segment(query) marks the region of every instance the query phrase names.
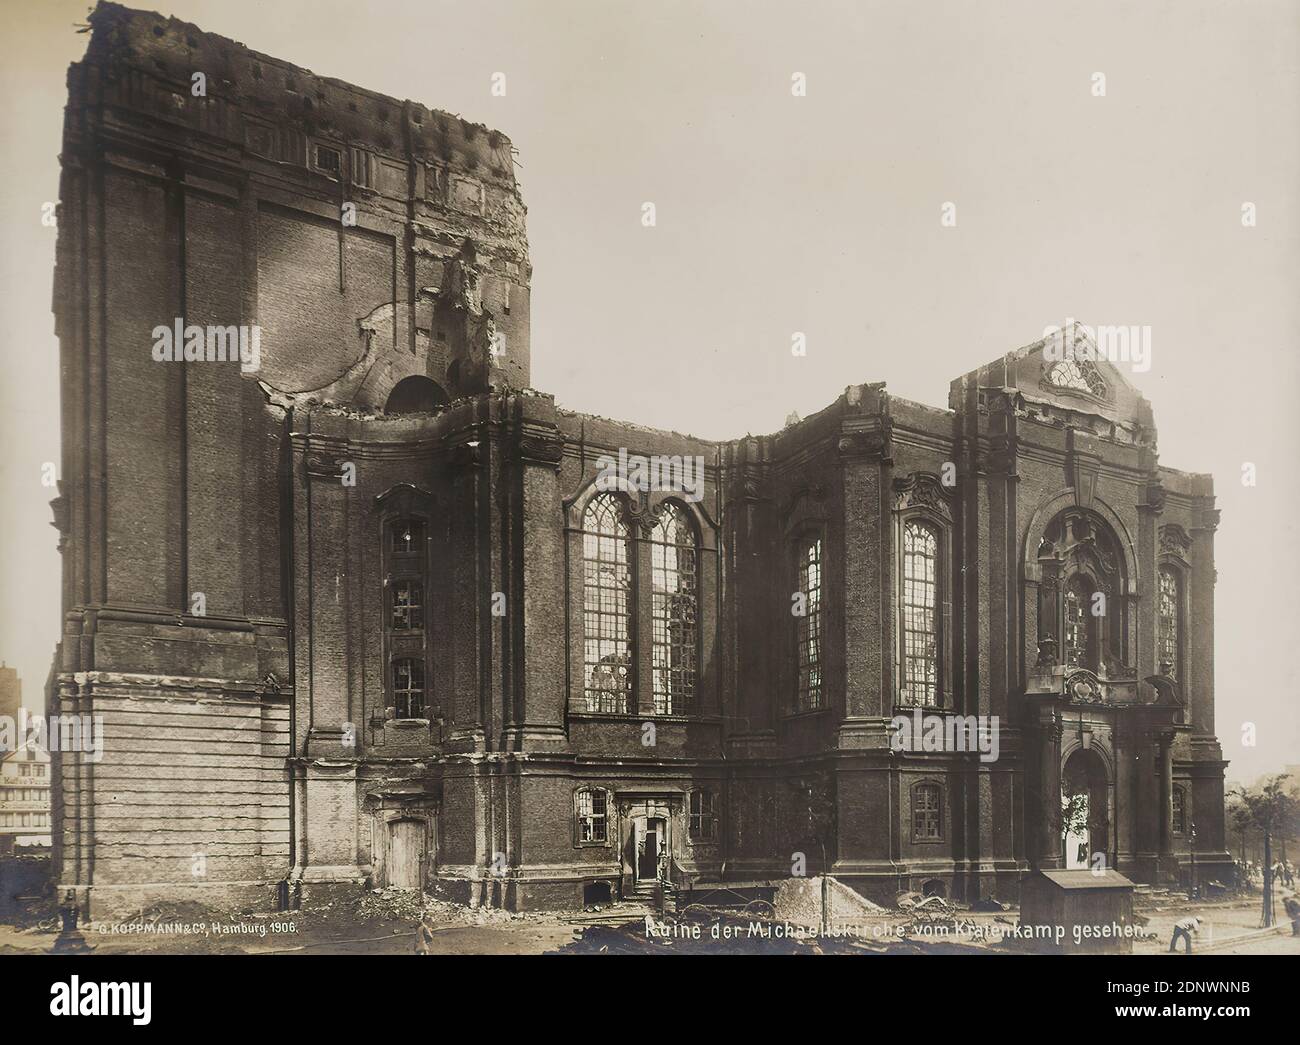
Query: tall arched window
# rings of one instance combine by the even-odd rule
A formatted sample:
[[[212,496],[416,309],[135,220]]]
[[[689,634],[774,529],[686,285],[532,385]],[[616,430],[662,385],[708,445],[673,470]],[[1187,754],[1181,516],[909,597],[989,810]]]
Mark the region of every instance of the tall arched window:
[[[822,545],[820,536],[803,537],[796,545],[798,583],[803,612],[795,614],[798,677],[794,711],[817,710],[823,706],[822,677],[822,636],[820,608],[822,577]]]
[[[1174,785],[1171,795],[1171,829],[1173,834],[1180,836],[1186,834],[1186,822],[1185,793],[1184,788]]]
[[[632,625],[632,580],[629,533],[623,502],[613,494],[600,494],[588,504],[583,516],[583,570],[584,676],[585,709],[590,712],[631,714],[630,700],[634,649]]]
[[[1094,645],[1093,637],[1094,633],[1092,609],[1093,591],[1091,586],[1083,576],[1077,574],[1066,586],[1063,603],[1063,652],[1065,664],[1069,667],[1095,668],[1093,653]]]
[[[919,521],[909,521],[904,526],[903,541],[902,614],[903,650],[901,691],[904,703],[927,706],[937,705],[939,692],[939,597],[938,588],[939,566],[938,538],[934,528]]]
[[[1129,647],[1130,610],[1124,594],[1130,590],[1133,559],[1129,542],[1120,538],[1110,522],[1096,512],[1072,506],[1060,510],[1047,525],[1038,548],[1037,560],[1040,570],[1038,640],[1041,656],[1048,654],[1048,641],[1059,653],[1050,659],[1068,668],[1106,671],[1113,678],[1132,677],[1132,652]]]
[[[698,634],[698,605],[697,544],[695,531],[683,508],[668,501],[652,533],[651,556],[653,597],[652,604],[652,676],[655,713],[659,715],[686,714],[694,710],[696,686]]]
[[[1181,621],[1181,602],[1180,579],[1176,571],[1165,566],[1159,570],[1158,613],[1158,644],[1159,668],[1166,671],[1170,677],[1177,677],[1180,657]]]

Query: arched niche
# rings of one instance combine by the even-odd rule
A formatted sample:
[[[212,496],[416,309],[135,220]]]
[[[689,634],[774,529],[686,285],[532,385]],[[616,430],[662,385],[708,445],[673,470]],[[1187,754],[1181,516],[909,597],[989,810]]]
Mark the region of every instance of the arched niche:
[[[1089,508],[1079,506],[1073,488],[1067,488],[1042,503],[1032,515],[1024,533],[1022,547],[1022,575],[1025,655],[1028,669],[1043,672],[1067,664],[1067,621],[1077,630],[1080,622],[1068,615],[1084,600],[1090,616],[1099,605],[1103,616],[1084,620],[1083,625],[1094,629],[1086,638],[1090,651],[1085,661],[1073,665],[1113,678],[1131,676],[1136,624],[1135,605],[1139,588],[1138,562],[1131,534],[1118,514],[1102,499],[1094,497]],[[1099,591],[1105,597],[1099,604],[1093,601]]]
[[[1038,565],[1038,552],[1049,525],[1065,509],[1076,506],[1076,491],[1068,486],[1041,503],[1031,517],[1026,527],[1022,543],[1022,562],[1026,577],[1035,577]],[[1131,595],[1136,593],[1138,576],[1137,559],[1133,538],[1120,516],[1101,497],[1094,497],[1089,510],[1104,521],[1116,537],[1124,562],[1126,575],[1132,588]]]
[[[392,389],[387,398],[384,409],[386,414],[430,413],[449,404],[449,398],[444,389],[436,382],[424,375],[410,375],[397,382]]]

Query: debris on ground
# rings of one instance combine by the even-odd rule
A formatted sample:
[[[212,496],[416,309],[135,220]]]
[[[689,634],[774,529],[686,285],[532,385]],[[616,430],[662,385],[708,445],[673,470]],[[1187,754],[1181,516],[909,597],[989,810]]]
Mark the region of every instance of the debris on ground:
[[[823,915],[823,903],[826,907],[825,915],[830,924],[845,922],[860,922],[863,918],[886,913],[885,909],[869,900],[844,883],[831,876],[817,876],[810,878],[790,878],[781,882],[773,895],[772,908],[775,917],[802,925],[821,925]]]
[[[898,894],[896,904],[900,910],[907,912],[934,913],[950,913],[955,910],[954,906],[941,896],[935,895],[925,896],[919,893],[911,891],[903,891]]]

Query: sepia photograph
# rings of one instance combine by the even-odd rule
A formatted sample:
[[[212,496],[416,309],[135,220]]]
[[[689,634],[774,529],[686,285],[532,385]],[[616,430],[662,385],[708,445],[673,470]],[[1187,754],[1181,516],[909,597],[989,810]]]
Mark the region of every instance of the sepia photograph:
[[[0,981],[21,1029],[67,1014],[169,1029],[250,980],[289,979],[323,999],[367,977],[411,981],[390,962],[432,955],[438,990],[497,1006],[504,995],[458,958],[525,962],[540,1003],[576,985],[560,958],[645,957],[748,958],[749,991],[872,981],[903,998],[933,975],[999,994],[1011,976],[1031,996],[1022,1015],[1055,1020],[1292,1020],[1300,939],[1300,677],[1291,654],[1300,613],[1300,294],[1300,4],[1293,0],[662,0],[174,0],[157,12],[102,0],[0,0],[6,33],[0,125],[6,338],[0,393]],[[263,1028],[349,1028],[323,1010],[267,1015]]]

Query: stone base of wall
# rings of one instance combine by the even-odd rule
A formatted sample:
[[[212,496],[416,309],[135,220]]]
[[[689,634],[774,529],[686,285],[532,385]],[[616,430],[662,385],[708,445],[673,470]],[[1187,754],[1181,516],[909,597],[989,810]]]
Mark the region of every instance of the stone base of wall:
[[[279,883],[289,875],[289,782],[287,773],[289,697],[252,682],[209,677],[89,672],[61,676],[56,712],[93,725],[94,746],[59,751],[53,762],[62,800],[57,811],[59,900],[72,888],[86,918],[127,919],[160,904],[193,903],[215,911],[274,910],[279,906]]]
[[[303,881],[300,886],[301,907],[305,908],[320,907],[341,902],[345,903],[359,898],[365,893],[365,884],[361,882],[337,882],[321,881],[315,882]]]
[[[166,909],[192,905],[205,913],[194,912],[196,917],[224,916],[247,911],[271,912],[279,909],[280,880],[265,879],[245,882],[218,882],[198,884],[160,883],[118,885],[100,884],[90,886],[61,883],[56,895],[61,898],[72,889],[81,908],[81,920],[105,923],[134,921],[143,913],[164,908],[164,922],[173,919]],[[176,911],[175,920],[191,920],[188,912]]]

